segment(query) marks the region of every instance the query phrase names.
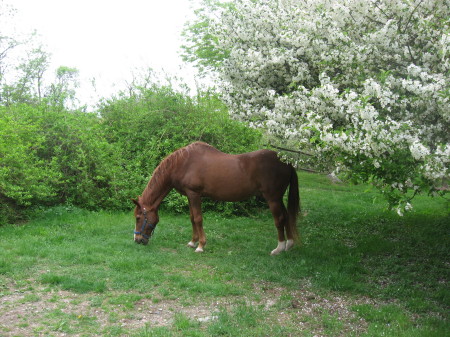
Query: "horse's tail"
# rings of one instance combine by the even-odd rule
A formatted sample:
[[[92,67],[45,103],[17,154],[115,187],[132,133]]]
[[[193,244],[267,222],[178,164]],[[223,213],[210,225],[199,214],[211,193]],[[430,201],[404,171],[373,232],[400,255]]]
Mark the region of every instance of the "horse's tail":
[[[289,190],[288,199],[288,223],[289,231],[292,233],[294,241],[299,241],[299,236],[297,228],[297,218],[301,211],[300,201],[297,172],[293,166],[291,166],[291,173]]]

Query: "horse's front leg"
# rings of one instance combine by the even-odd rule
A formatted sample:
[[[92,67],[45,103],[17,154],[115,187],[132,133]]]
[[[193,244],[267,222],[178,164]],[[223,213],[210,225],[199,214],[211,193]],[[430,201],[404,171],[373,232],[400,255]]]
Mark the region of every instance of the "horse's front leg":
[[[194,193],[188,193],[188,197],[190,212],[190,217],[192,225],[193,232],[192,239],[188,244],[189,247],[195,248],[197,241],[199,244],[195,251],[196,252],[203,252],[204,248],[206,244],[206,237],[203,228],[203,221],[201,209],[201,198],[198,194]]]
[[[187,246],[192,248],[196,248],[199,238],[198,232],[197,230],[197,226],[195,225],[193,207],[191,206],[191,202],[188,198],[189,204],[190,215],[190,219],[192,226],[192,238],[190,242],[188,242]]]

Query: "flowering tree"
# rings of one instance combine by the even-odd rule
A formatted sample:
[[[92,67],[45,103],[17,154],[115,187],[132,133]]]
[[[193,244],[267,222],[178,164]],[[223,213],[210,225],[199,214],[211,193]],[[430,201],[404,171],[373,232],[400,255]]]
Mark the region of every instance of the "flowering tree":
[[[208,28],[209,45],[215,40],[215,56],[222,55],[224,60],[213,63],[220,77],[220,87],[233,116],[254,126],[266,129],[269,135],[284,147],[309,152],[317,162],[358,181],[370,182],[377,186],[400,214],[412,206],[408,203],[417,192],[445,193],[437,188],[448,182],[450,154],[450,20],[450,2],[440,0],[239,0],[228,6],[221,6],[215,17],[211,16]]]

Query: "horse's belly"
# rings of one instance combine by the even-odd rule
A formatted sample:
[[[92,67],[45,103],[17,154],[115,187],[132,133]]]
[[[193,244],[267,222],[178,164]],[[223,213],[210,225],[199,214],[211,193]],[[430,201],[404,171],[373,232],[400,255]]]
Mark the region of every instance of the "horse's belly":
[[[238,156],[230,155],[225,155],[220,153],[207,160],[198,160],[183,172],[182,185],[188,190],[194,191],[202,196],[221,201],[239,201],[247,199],[255,195],[259,195],[260,191],[259,187],[260,183],[259,174],[253,169],[249,169],[249,165],[241,161]]]
[[[202,195],[211,198],[215,200],[224,201],[240,201],[245,200],[259,193],[256,187],[251,185],[247,183],[229,181],[227,182],[217,182],[209,186],[205,186]]]

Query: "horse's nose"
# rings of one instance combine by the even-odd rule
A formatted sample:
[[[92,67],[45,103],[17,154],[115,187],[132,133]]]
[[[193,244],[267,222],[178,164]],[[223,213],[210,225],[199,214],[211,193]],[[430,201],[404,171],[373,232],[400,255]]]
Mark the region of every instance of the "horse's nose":
[[[140,244],[142,241],[142,237],[135,235],[134,238],[134,242],[138,244]]]
[[[149,241],[149,240],[146,239],[141,236],[135,236],[134,238],[134,242],[138,244],[140,244],[147,245]]]

